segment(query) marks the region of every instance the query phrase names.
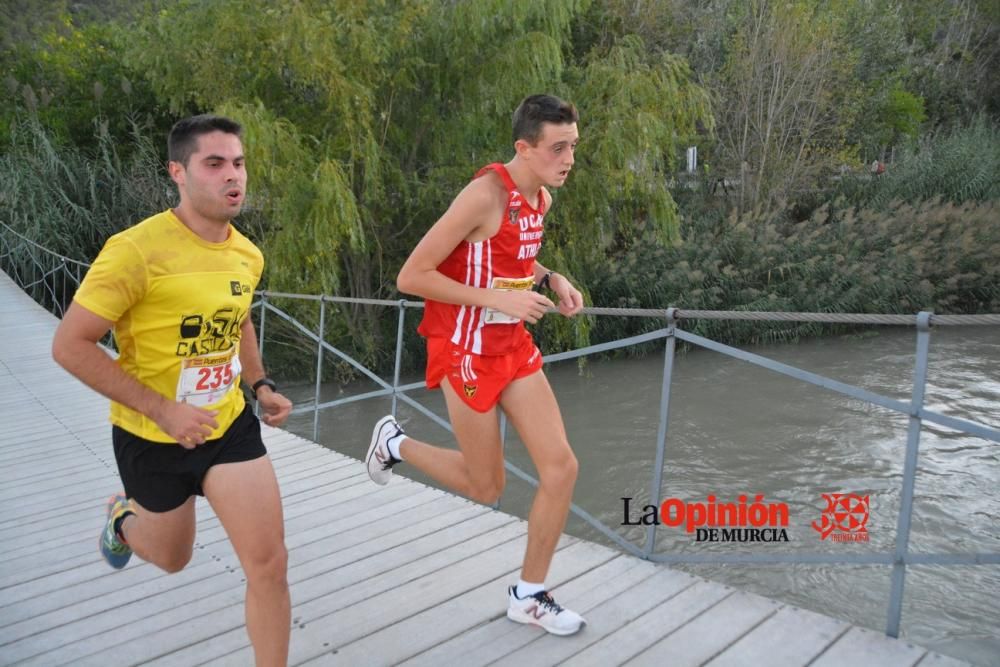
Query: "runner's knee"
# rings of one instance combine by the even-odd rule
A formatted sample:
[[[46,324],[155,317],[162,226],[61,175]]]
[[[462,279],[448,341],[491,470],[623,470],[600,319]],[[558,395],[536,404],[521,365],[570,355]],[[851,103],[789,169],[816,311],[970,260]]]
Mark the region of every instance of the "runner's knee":
[[[279,585],[283,586],[287,585],[287,549],[283,543],[278,543],[268,548],[258,550],[253,553],[242,556],[241,561],[248,581],[253,584]]]
[[[489,482],[482,482],[474,484],[469,492],[469,497],[477,502],[484,504],[493,504],[500,498],[504,489],[505,479],[502,473],[499,479],[495,479]]]
[[[542,485],[552,488],[572,488],[575,484],[577,478],[579,465],[577,459],[567,446],[565,453],[547,462],[538,468],[539,478]]]
[[[191,560],[193,551],[190,547],[186,549],[182,548],[176,548],[165,554],[160,558],[156,559],[155,564],[167,573],[172,574],[180,572]]]

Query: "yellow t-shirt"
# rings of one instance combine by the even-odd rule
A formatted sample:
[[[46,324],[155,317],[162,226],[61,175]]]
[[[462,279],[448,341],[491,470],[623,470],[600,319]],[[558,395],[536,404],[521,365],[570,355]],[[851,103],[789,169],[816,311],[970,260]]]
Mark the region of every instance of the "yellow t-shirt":
[[[120,355],[117,362],[128,375],[167,398],[218,411],[218,428],[208,437],[219,438],[243,410],[245,402],[239,387],[239,348],[242,324],[249,315],[253,294],[263,272],[263,255],[255,245],[231,225],[228,239],[221,243],[209,243],[184,226],[170,209],[109,238],[73,298],[84,308],[115,323],[114,334]],[[158,442],[175,442],[148,417],[112,400],[110,422],[139,437]]]

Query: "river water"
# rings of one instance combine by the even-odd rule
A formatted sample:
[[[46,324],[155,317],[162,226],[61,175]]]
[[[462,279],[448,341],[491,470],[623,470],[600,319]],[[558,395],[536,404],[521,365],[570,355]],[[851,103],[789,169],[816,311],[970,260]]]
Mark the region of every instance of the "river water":
[[[789,506],[788,542],[748,544],[697,541],[682,528],[658,527],[657,550],[664,553],[886,553],[894,549],[908,420],[905,416],[705,350],[695,349],[676,356],[662,489],[656,505],[668,497],[702,503],[711,494],[721,503],[763,493],[766,503],[781,502]],[[634,520],[649,501],[664,358],[662,352],[642,358],[591,362],[581,371],[574,361],[546,365],[581,469],[574,502],[639,546],[644,543],[645,527],[624,525],[623,497],[630,497]],[[921,436],[910,551],[934,553],[1000,552],[1000,444],[925,423]],[[900,636],[943,653],[985,665],[1000,665],[1000,565],[918,566],[908,567]],[[889,566],[801,565],[679,565],[689,572],[880,631],[885,629],[890,583]],[[854,335],[748,348],[755,353],[903,401],[911,397],[916,335],[912,328],[885,328]],[[926,408],[1000,429],[1000,327],[941,327],[932,331]],[[390,409],[389,399],[372,399],[322,412],[319,441],[337,451],[362,459],[374,421]],[[824,492],[869,495],[868,543],[823,541],[811,524],[822,516]],[[402,402],[397,414],[409,433],[424,440],[455,447],[450,434]],[[501,509],[526,517],[533,490],[510,474]],[[534,468],[513,431],[507,436],[507,460],[532,473]],[[611,543],[584,522],[572,516],[566,531],[595,541]],[[359,382],[356,387],[324,386],[322,401],[370,390],[374,386]],[[444,417],[445,411],[440,392],[416,391],[411,396]],[[311,439],[312,413],[292,417],[289,429]],[[301,406],[312,404],[312,387],[298,386],[286,392]],[[419,481],[430,482],[405,464],[396,470]]]

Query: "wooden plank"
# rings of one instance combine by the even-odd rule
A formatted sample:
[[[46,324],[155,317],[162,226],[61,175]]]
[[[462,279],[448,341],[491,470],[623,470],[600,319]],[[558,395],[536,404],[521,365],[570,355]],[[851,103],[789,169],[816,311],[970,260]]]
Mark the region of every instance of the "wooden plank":
[[[439,549],[457,545],[460,541],[496,531],[496,523],[478,520],[482,515],[475,507],[469,506],[426,519],[420,524],[393,531],[375,540],[361,542],[347,549],[341,549],[331,557],[319,557],[293,569],[295,574],[292,579],[293,625],[304,624],[304,604],[318,596],[317,584],[323,586],[326,594],[355,598],[375,594],[392,589],[394,576],[385,576],[384,568],[401,567],[409,569],[422,567],[423,561],[414,559],[428,555]],[[162,658],[158,664],[186,664],[228,654],[248,647],[249,643],[244,629],[237,623],[231,630],[206,642],[192,645]],[[406,582],[406,576],[396,576],[397,582]],[[458,532],[449,529],[459,525],[463,528]],[[239,609],[233,609],[234,618],[238,617]]]
[[[84,646],[81,642],[74,646],[77,656],[75,663],[80,665],[105,664],[110,660],[151,664],[154,658],[161,656],[178,664],[191,664],[196,656],[199,662],[210,658],[216,650],[227,645],[224,633],[231,633],[242,643],[246,643],[242,605],[234,604],[202,614],[188,607],[189,617],[173,625],[165,626],[163,619],[140,619],[129,623],[144,633],[144,641],[110,645],[120,637],[110,635],[100,638],[101,651],[90,652],[91,640]],[[351,580],[337,580],[333,577],[325,577],[321,580],[311,579],[299,583],[292,595],[294,600],[313,591],[317,584],[334,585],[339,587],[335,595],[329,596],[339,603],[343,600],[371,597],[377,591],[390,591],[412,570],[419,570],[421,566],[411,561],[402,572],[385,571],[377,565],[379,559],[367,558],[358,565],[374,576]],[[445,562],[468,555],[469,542],[462,542],[436,552],[434,556]],[[510,539],[518,534],[516,523],[508,523],[492,532],[497,543]],[[303,604],[296,602],[293,611],[293,616],[300,618],[299,625],[305,625],[310,603]],[[439,532],[424,539],[432,544],[441,539]],[[391,616],[395,610],[382,608],[379,615]],[[405,560],[409,545],[397,549]],[[484,544],[484,540],[475,540],[475,544]],[[253,662],[252,653],[248,665]],[[192,652],[192,645],[198,646]]]
[[[5,569],[15,570],[24,568],[28,564],[33,565],[38,562],[51,562],[60,557],[75,555],[84,551],[96,553],[99,526],[80,527],[74,526],[67,530],[52,534],[26,532],[17,543],[4,543],[5,550],[0,553],[0,574],[6,574]],[[80,546],[85,542],[87,547]]]
[[[69,440],[71,437],[65,425],[53,420],[53,415],[45,410],[16,410],[16,422],[7,426],[0,440],[6,447],[3,455],[5,459],[9,460],[19,455],[28,456],[43,453],[49,450],[40,448],[30,448],[25,452],[23,445],[38,441],[49,441],[56,438]],[[62,447],[68,447],[68,443]]]
[[[839,667],[863,664],[874,664],[880,667],[911,667],[919,662],[928,651],[903,641],[894,639],[868,629],[855,626],[842,635],[817,658],[811,665],[815,667]]]
[[[643,573],[643,577],[618,595],[608,596],[603,600],[598,599],[604,594],[612,592],[607,588],[595,592],[593,604],[586,604],[577,610],[584,613],[588,625],[576,635],[565,637],[550,637],[537,629],[528,627],[518,631],[522,643],[512,642],[506,649],[502,662],[512,664],[560,664],[566,662],[575,663],[575,656],[589,647],[606,640],[611,642],[618,632],[636,622],[659,605],[695,585],[699,581],[688,574],[661,566],[655,567],[651,574]],[[533,642],[524,642],[526,632],[534,633]]]
[[[641,652],[725,597],[731,594],[731,589],[716,583],[700,580],[693,585],[682,590],[610,635],[592,644],[572,657],[574,665],[604,665],[620,662]],[[517,654],[512,654],[512,658],[516,658]]]
[[[97,505],[89,507],[66,508],[65,513],[51,513],[44,517],[35,517],[32,524],[35,531],[40,532],[56,532],[67,527],[79,526],[81,522],[91,521],[94,516],[100,516],[101,509]],[[0,539],[5,539],[14,536],[23,536],[26,532],[23,524],[13,523],[0,530]],[[99,520],[96,529],[100,529]]]
[[[75,506],[79,504],[91,504],[98,505],[110,495],[114,488],[100,481],[96,481],[83,485],[68,484],[60,488],[54,488],[38,497],[26,496],[19,496],[6,502],[5,505],[8,511],[20,515],[37,513],[42,514],[50,510],[62,511],[69,507]]]
[[[760,596],[741,592],[737,592],[725,598],[638,655],[626,663],[630,667],[655,667],[666,664],[677,665],[702,665],[776,612],[780,607],[779,603]]]
[[[164,593],[144,599],[131,598],[116,609],[32,635],[3,647],[5,658],[22,664],[49,665],[75,663],[81,652],[95,649],[107,642],[130,638],[142,641],[142,630],[148,629],[142,622],[147,618],[153,618],[165,623],[178,616],[178,610],[183,609],[185,616],[205,600],[211,600],[220,606],[239,603],[243,600],[243,589],[238,576],[233,573],[220,573],[218,564],[212,564],[210,575],[184,585],[172,582]],[[192,563],[191,570],[197,572],[206,562],[203,557]],[[143,614],[138,619],[118,612],[125,614]],[[163,612],[158,616],[154,614],[158,610]]]
[[[20,605],[20,617],[32,620],[41,614],[57,612],[62,606],[96,598],[109,597],[118,589],[127,591],[144,585],[151,580],[165,578],[182,580],[188,568],[176,575],[166,575],[151,565],[136,560],[120,573],[103,566],[98,572],[100,576],[69,588],[50,592],[33,598]],[[380,535],[380,531],[392,531],[392,526],[367,521],[369,516],[362,513],[357,516],[363,527],[352,530],[345,526],[342,530],[351,532],[336,533],[330,537],[337,539],[337,544],[324,543],[325,555],[331,555],[361,540]],[[418,526],[421,516],[427,512],[407,509],[408,504],[412,503],[413,496],[408,496],[390,502],[384,507]],[[212,551],[201,545],[196,545],[196,550],[217,565],[216,572],[222,572],[231,561],[224,562],[213,557]],[[0,608],[0,625],[4,625],[4,608]],[[297,553],[289,558],[296,561],[300,557]],[[301,557],[308,558],[308,552]]]
[[[36,567],[27,568],[12,572],[6,570],[0,580],[0,596],[10,603],[25,599],[47,590],[58,589],[65,585],[87,578],[91,575],[92,568],[101,564],[100,557],[97,552],[95,539],[95,548],[92,554],[77,555],[51,562],[41,563]]]
[[[92,457],[93,454],[62,426],[49,430],[33,430],[25,431],[24,435],[6,434],[11,443],[0,454],[0,458],[5,466],[13,465],[22,462],[42,461],[47,458],[61,458],[78,455],[82,458]],[[7,481],[16,477],[5,467],[4,477]],[[51,420],[51,415],[46,415],[35,418],[40,419]]]
[[[104,465],[81,465],[76,469],[64,475],[38,478],[31,483],[19,486],[0,487],[0,503],[5,503],[24,498],[40,498],[57,491],[68,491],[76,487],[91,486],[102,483],[107,487],[109,481],[114,481],[115,477]]]
[[[80,463],[76,461],[66,461],[61,463],[46,466],[45,470],[41,470],[35,469],[26,473],[23,479],[28,479],[33,478],[37,475],[47,475],[54,472],[60,472],[69,474],[79,467]],[[19,521],[19,517],[12,517],[0,521],[0,526],[4,526]]]
[[[34,654],[36,664],[54,664],[69,659],[74,661],[91,652],[101,654],[108,647],[132,640],[143,644],[150,632],[170,627],[185,618],[199,619],[204,627],[216,626],[227,618],[234,628],[243,629],[243,599],[245,584],[236,564],[232,560],[230,576],[218,576],[218,570],[208,578],[164,589],[154,596],[141,595],[131,587],[119,590],[113,614],[106,614],[99,619],[83,616],[75,622],[56,628],[60,644],[57,649],[50,641],[45,651]],[[402,542],[420,530],[432,530],[435,525],[418,527],[419,523],[409,533],[394,536],[389,526],[373,524],[367,532],[368,537],[377,536],[364,543],[364,552],[352,554],[363,561],[393,541]],[[289,568],[289,580],[292,585],[309,578],[312,572],[307,563],[297,562]],[[99,599],[90,601],[86,611],[91,611],[105,602]],[[156,653],[148,653],[162,647],[159,643],[154,647],[147,647],[145,660]],[[120,619],[123,614],[129,618],[128,628],[121,627]],[[433,517],[437,525],[456,519]],[[65,610],[59,610],[59,617],[65,619]],[[184,609],[184,615],[178,615],[177,609]],[[344,554],[342,561],[352,556]],[[180,575],[170,575],[169,580]]]
[[[106,467],[102,465],[88,465],[80,467],[68,474],[55,479],[40,479],[31,484],[27,482],[20,485],[0,486],[0,503],[5,503],[9,500],[20,497],[32,497],[38,494],[44,494],[55,488],[90,484],[94,482],[107,480],[110,475]]]
[[[536,627],[512,622],[507,617],[504,605],[497,608],[495,590],[489,606],[494,612],[488,620],[468,629],[464,629],[419,652],[411,651],[412,656],[400,663],[412,667],[456,663],[468,667],[488,664],[501,659],[512,651],[530,644],[537,646],[544,644],[545,634]],[[609,597],[649,578],[657,570],[654,565],[621,555],[616,556],[575,577],[564,576],[560,559],[554,562],[547,583],[558,601],[579,612],[588,619],[589,610]],[[592,630],[593,625],[584,627],[583,633]]]
[[[917,667],[971,667],[970,663],[929,651],[917,664]]]
[[[511,622],[502,610],[489,621],[442,641],[402,662],[406,667],[434,667],[445,664],[460,664],[466,667],[489,664],[528,644],[540,645],[545,637],[537,628]],[[558,601],[580,613],[590,621],[590,611],[606,603],[634,586],[647,580],[657,572],[657,567],[650,563],[620,555],[579,576],[563,582],[561,575],[561,558],[554,563],[548,583]],[[583,630],[589,634],[607,632],[606,626],[599,626],[592,623]]]
[[[346,644],[411,616],[479,586],[498,575],[513,576],[519,569],[526,543],[525,528],[522,522],[515,522],[462,545],[451,558],[443,558],[448,554],[433,554],[401,570],[387,573],[378,594],[372,595],[363,588],[352,587],[297,606],[293,614],[301,620],[293,627],[289,664],[297,664],[317,656],[330,647]],[[246,664],[253,654],[246,647],[224,657],[224,664]],[[559,545],[562,549],[576,540],[564,539]],[[405,581],[398,581],[401,574]]]
[[[323,652],[314,659],[302,664],[360,664],[364,662],[372,645],[379,646],[379,659],[389,664],[395,664],[456,635],[506,613],[507,599],[506,591],[509,584],[516,581],[516,572],[496,577],[471,590],[354,641]],[[567,580],[580,576],[615,559],[616,554],[608,548],[586,542],[578,542],[560,552],[550,574],[550,580],[555,587]]]
[[[784,607],[731,645],[707,664],[713,667],[736,667],[749,664],[758,664],[798,666],[808,664],[850,628],[847,623],[804,610],[790,607]]]

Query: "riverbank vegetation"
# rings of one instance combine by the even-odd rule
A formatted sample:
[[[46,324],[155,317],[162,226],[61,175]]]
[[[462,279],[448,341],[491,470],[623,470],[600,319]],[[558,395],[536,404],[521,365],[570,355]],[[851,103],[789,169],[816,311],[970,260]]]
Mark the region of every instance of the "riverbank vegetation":
[[[41,244],[79,260],[92,260],[107,236],[171,204],[174,197],[164,169],[164,136],[176,117],[211,110],[243,122],[252,191],[239,223],[266,253],[268,290],[397,299],[393,278],[407,253],[479,165],[509,158],[509,114],[522,96],[541,89],[566,97],[580,107],[582,139],[570,182],[556,193],[541,260],[577,280],[594,306],[870,312],[1000,312],[1000,230],[996,215],[1000,175],[1000,10],[985,0],[840,1],[835,3],[708,0],[486,0],[479,2],[335,0],[264,3],[240,0],[223,3],[106,0],[91,4],[16,0],[6,5],[0,61],[7,98],[0,106],[0,220]],[[366,363],[383,369],[392,358],[396,322],[375,306],[329,308],[326,338]],[[625,335],[652,323],[608,317],[565,320],[551,316],[539,328],[548,352]],[[816,327],[699,323],[696,330],[731,342],[788,339],[822,332]],[[316,307],[281,303],[308,326],[318,326]],[[301,336],[274,323],[286,351],[303,348]],[[693,174],[683,170],[686,147],[698,146],[700,164]]]

